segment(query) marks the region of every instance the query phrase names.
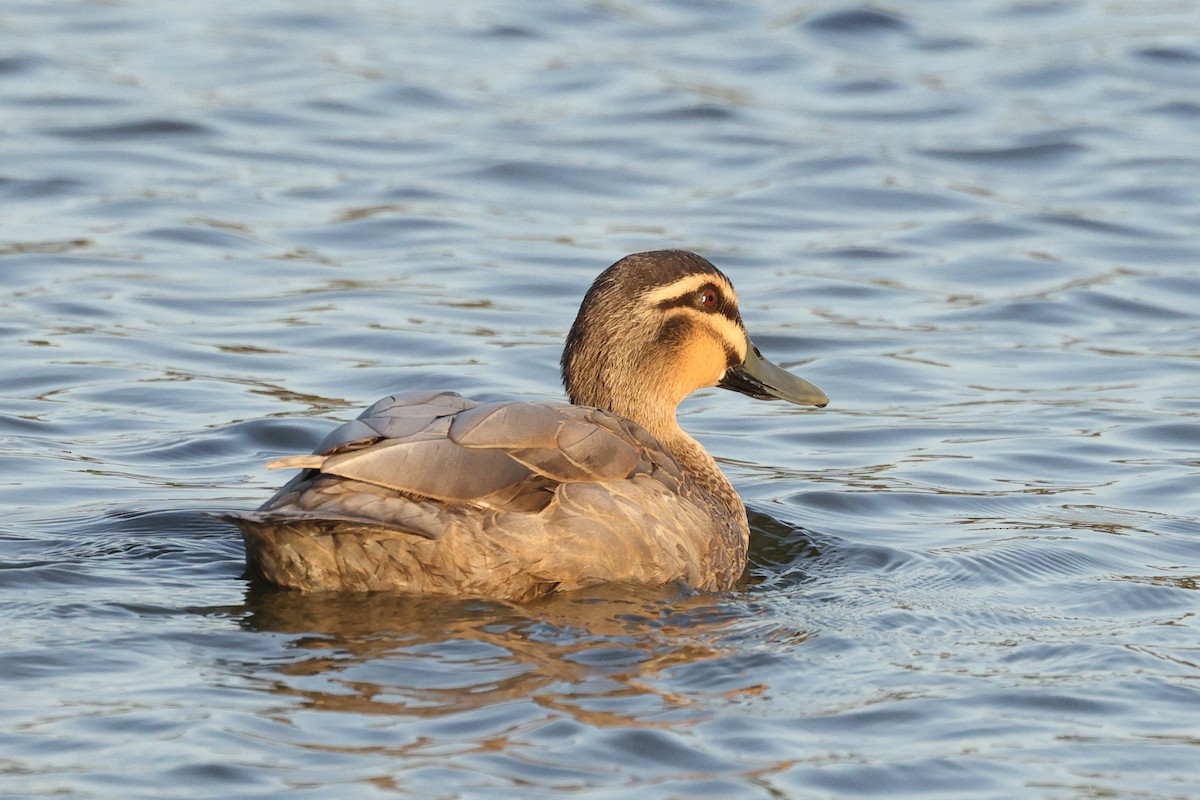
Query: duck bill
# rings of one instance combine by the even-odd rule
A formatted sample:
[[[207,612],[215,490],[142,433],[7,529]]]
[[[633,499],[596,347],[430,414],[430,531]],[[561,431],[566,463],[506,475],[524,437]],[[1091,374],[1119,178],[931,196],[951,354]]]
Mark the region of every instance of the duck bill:
[[[747,356],[742,364],[728,368],[717,386],[738,392],[760,400],[771,400],[782,399],[796,404],[823,407],[830,402],[826,394],[814,385],[785,370],[764,358],[753,342],[748,340]]]

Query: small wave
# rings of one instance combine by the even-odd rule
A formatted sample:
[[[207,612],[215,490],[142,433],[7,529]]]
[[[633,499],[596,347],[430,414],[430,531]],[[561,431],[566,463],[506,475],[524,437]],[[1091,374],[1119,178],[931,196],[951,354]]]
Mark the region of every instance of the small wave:
[[[919,151],[924,154],[939,159],[964,162],[980,166],[991,166],[1032,169],[1061,164],[1075,159],[1088,152],[1090,148],[1071,142],[1051,142],[1007,147],[970,149],[932,148]]]
[[[829,12],[815,15],[804,21],[803,26],[808,29],[820,33],[856,36],[884,34],[909,31],[911,26],[904,18],[894,14],[872,8],[861,8]]]
[[[107,142],[135,139],[151,139],[163,137],[206,136],[213,134],[213,130],[207,126],[196,123],[172,119],[149,119],[113,124],[49,129],[47,133],[64,138],[84,141]]]

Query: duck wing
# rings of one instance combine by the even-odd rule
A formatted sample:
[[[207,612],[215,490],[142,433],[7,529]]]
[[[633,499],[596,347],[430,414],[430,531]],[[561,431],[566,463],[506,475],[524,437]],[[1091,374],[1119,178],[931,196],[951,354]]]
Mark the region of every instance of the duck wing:
[[[378,504],[393,492],[410,499],[497,509],[538,510],[548,502],[557,483],[620,481],[644,472],[677,491],[683,477],[676,462],[656,440],[638,426],[602,410],[565,404],[509,402],[481,404],[451,392],[394,394],[375,403],[359,416],[331,432],[312,455],[281,458],[268,465],[273,468],[301,468],[305,470],[259,510],[272,511],[297,502],[296,492],[317,485],[318,476],[331,476],[372,487],[332,493],[324,481],[325,495],[340,497],[324,502],[324,518],[375,517],[363,504]],[[530,492],[542,495],[541,502],[530,502]]]
[[[472,451],[503,452],[532,471],[560,483],[580,481],[610,481],[628,478],[647,465],[644,445],[619,425],[620,419],[599,409],[562,404],[539,403],[493,403],[466,410],[456,415],[447,434],[451,441]]]

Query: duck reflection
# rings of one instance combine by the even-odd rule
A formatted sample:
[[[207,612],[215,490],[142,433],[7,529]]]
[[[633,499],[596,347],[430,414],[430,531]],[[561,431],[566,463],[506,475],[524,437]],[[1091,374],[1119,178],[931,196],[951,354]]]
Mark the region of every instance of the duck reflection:
[[[772,646],[801,644],[810,636],[807,631],[765,631],[755,612],[763,596],[754,586],[768,576],[772,589],[784,581],[806,579],[800,564],[811,561],[815,546],[800,532],[752,511],[760,536],[741,592],[714,594],[675,588],[608,585],[552,596],[527,604],[392,593],[298,593],[258,587],[247,589],[240,625],[249,630],[287,634],[287,658],[245,665],[279,694],[301,699],[306,708],[361,714],[433,718],[519,701],[557,710],[588,726],[673,726],[707,718],[706,699],[752,695],[762,690],[761,678],[739,666],[748,640],[769,640]]]
[[[584,710],[581,695],[604,694],[610,702],[621,696],[657,694],[664,707],[679,706],[683,701],[649,687],[642,679],[684,663],[714,658],[721,648],[711,643],[738,616],[735,610],[714,604],[713,597],[679,592],[671,596],[637,587],[604,587],[523,606],[500,602],[442,599],[389,593],[302,595],[253,589],[246,596],[244,627],[298,635],[289,645],[297,660],[275,666],[278,692],[303,697],[311,707],[369,714],[441,715],[533,696],[543,705],[566,709],[594,725],[632,723],[632,716],[618,711]],[[288,678],[323,676],[323,683]],[[638,717],[646,711],[644,702],[638,702]]]

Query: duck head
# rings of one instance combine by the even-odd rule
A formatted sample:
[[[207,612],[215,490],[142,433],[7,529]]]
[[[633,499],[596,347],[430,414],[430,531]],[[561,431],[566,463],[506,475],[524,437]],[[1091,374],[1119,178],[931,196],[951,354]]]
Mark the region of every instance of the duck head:
[[[590,287],[568,336],[561,363],[563,381],[572,403],[602,407],[636,422],[657,435],[674,426],[676,408],[685,397],[700,388],[716,386],[764,400],[780,399],[802,405],[825,406],[829,400],[819,388],[767,360],[748,336],[740,316],[736,294],[730,280],[706,259],[688,251],[666,250],[628,255],[604,271]]]

